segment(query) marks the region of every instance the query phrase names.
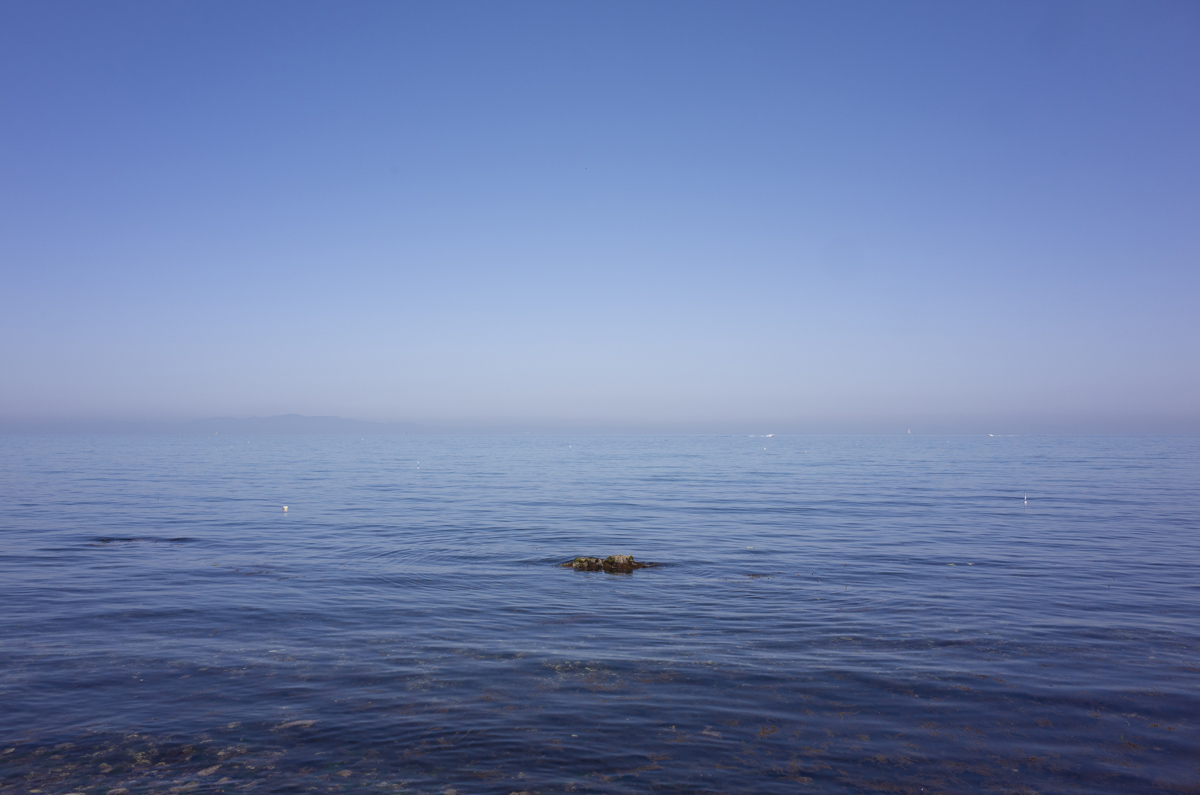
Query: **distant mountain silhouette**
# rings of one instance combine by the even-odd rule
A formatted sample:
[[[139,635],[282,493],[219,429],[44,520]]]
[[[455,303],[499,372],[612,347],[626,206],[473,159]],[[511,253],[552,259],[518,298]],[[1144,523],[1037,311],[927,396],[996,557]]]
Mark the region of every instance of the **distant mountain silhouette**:
[[[269,434],[389,434],[414,432],[419,427],[412,423],[383,423],[329,416],[308,416],[296,414],[278,415],[279,416],[242,418],[222,417],[197,420],[181,424],[180,431],[194,433]]]

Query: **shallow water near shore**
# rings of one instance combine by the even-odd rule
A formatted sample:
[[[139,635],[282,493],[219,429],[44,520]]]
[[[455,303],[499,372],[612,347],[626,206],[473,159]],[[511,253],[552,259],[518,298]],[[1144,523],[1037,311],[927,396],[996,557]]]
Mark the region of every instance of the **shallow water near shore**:
[[[907,436],[514,437],[0,436],[0,792],[144,792],[681,793],[1200,792],[1200,440],[1195,437]],[[574,556],[624,554],[665,565],[621,575],[559,568]]]

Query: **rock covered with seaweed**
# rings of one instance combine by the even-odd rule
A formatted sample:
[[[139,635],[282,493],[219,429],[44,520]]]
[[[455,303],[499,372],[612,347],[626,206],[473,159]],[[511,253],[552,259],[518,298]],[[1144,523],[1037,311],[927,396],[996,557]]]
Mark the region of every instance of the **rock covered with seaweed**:
[[[578,571],[603,571],[610,574],[619,573],[630,573],[636,569],[658,567],[657,563],[636,561],[631,555],[611,555],[603,559],[596,557],[576,557],[570,561],[560,564],[562,568],[572,568]]]

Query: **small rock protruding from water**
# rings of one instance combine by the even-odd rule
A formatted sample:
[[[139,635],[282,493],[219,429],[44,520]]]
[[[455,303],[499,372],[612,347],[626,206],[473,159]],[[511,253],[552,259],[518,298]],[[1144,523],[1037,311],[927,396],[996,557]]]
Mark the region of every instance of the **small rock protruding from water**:
[[[603,571],[610,574],[619,573],[631,573],[634,569],[656,567],[655,563],[637,561],[630,555],[612,555],[603,559],[596,557],[578,557],[560,565],[565,568],[572,568],[578,571]]]

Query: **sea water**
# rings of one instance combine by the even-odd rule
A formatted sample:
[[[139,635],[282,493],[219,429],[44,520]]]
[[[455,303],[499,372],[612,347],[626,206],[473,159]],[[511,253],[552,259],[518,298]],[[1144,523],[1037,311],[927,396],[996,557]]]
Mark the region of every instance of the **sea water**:
[[[216,792],[529,793],[1196,792],[1200,787],[1200,443],[1195,436],[902,436],[326,436],[6,436],[0,448],[0,792]],[[663,565],[623,575],[574,571],[557,565],[577,555],[627,554]]]

